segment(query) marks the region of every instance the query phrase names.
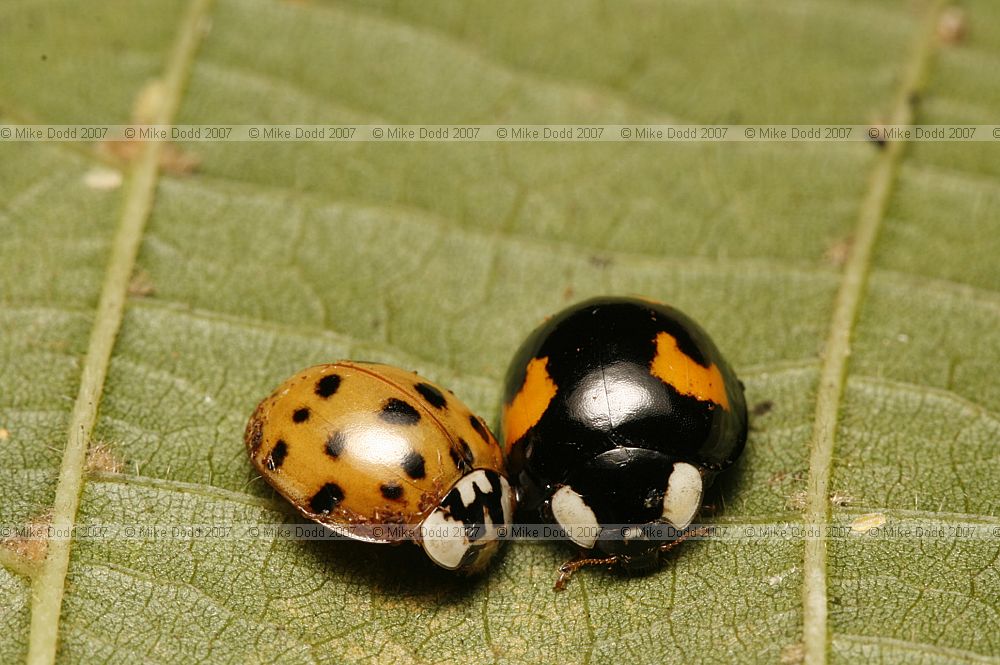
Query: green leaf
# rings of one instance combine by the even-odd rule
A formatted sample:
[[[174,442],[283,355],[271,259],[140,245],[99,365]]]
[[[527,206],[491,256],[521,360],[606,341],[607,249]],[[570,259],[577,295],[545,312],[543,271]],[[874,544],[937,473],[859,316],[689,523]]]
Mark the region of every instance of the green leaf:
[[[597,293],[640,293],[673,303],[702,322],[738,369],[753,403],[773,405],[756,419],[743,463],[724,482],[712,520],[725,524],[844,527],[871,513],[888,526],[1000,527],[1000,381],[1000,159],[991,143],[690,143],[149,143],[132,156],[89,143],[1,143],[0,155],[0,524],[43,531],[47,525],[148,523],[271,524],[295,517],[250,470],[240,437],[252,407],[282,378],[305,365],[345,357],[378,359],[412,368],[446,384],[495,424],[502,374],[517,343],[541,318],[571,302]],[[965,34],[957,43],[934,36],[944,8],[938,2],[591,3],[172,1],[19,0],[0,8],[0,120],[14,123],[126,122],[132,117],[182,123],[430,123],[865,122],[989,123],[1000,103],[1000,10],[989,0],[963,1]],[[0,533],[0,661],[67,662],[441,662],[1000,662],[1000,540],[769,537],[686,543],[654,574],[633,579],[601,570],[583,570],[562,595],[551,592],[556,566],[573,553],[560,543],[514,543],[484,578],[467,581],[434,569],[415,548],[283,540],[51,540],[45,547]]]

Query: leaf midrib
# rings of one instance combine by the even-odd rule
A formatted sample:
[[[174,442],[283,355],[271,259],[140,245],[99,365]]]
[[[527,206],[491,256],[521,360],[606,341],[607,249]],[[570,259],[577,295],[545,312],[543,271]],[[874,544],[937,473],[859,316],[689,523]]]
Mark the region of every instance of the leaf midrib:
[[[164,141],[146,142],[131,172],[120,219],[114,238],[80,378],[80,386],[70,418],[67,441],[60,467],[52,514],[52,525],[59,530],[72,528],[78,509],[88,444],[95,422],[115,341],[124,315],[128,289],[146,222],[152,207],[159,173],[159,164]],[[67,539],[52,539],[48,544],[47,555],[33,584],[27,659],[28,665],[46,665],[55,661],[58,645],[61,610],[69,561],[71,541]],[[175,117],[200,38],[211,0],[193,0],[182,20],[176,42],[166,62],[162,96],[153,120],[154,124],[169,125]]]
[[[906,146],[906,142],[890,141],[877,159],[870,177],[868,189],[860,207],[852,243],[835,301],[821,366],[811,440],[804,521],[808,525],[822,528],[830,522],[830,480],[839,413],[847,377],[851,337],[867,283],[876,239],[892,193],[897,171]],[[804,544],[803,577],[803,652],[805,665],[821,665],[827,662],[830,645],[828,617],[826,541],[808,538]],[[928,8],[910,59],[906,64],[901,84],[889,118],[889,124],[910,125],[914,119],[913,99],[924,84],[936,41],[936,27],[947,0],[935,0]]]

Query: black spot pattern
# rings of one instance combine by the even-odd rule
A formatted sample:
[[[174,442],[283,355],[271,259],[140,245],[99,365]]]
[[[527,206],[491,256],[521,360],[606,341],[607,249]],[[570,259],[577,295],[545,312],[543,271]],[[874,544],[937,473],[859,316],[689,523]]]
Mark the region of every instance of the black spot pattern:
[[[425,383],[419,383],[414,386],[417,391],[429,404],[438,409],[442,409],[446,407],[446,399],[440,391],[432,385]]]
[[[420,413],[410,404],[403,400],[396,398],[390,398],[384,404],[379,417],[384,421],[392,424],[405,425],[413,425],[419,422],[420,418]]]
[[[458,488],[452,489],[441,502],[451,518],[461,523],[470,541],[474,542],[482,538],[487,532],[485,526],[485,518],[487,514],[494,525],[504,524],[502,497],[502,488],[498,474],[494,471],[485,471],[484,474],[490,489],[484,492],[477,483],[473,485],[474,496],[470,503],[466,503]]]
[[[331,434],[328,438],[325,445],[325,452],[330,456],[336,458],[341,454],[346,444],[346,437],[342,432],[338,431]]]
[[[341,381],[341,377],[337,374],[331,374],[321,378],[316,384],[315,389],[315,394],[322,398],[328,398],[338,391]]]
[[[396,500],[401,498],[403,494],[403,487],[398,484],[392,483],[390,484],[385,484],[381,485],[380,490],[383,497],[390,500]]]
[[[419,479],[425,477],[425,461],[422,455],[414,451],[410,451],[404,458],[400,464],[409,477],[415,479]]]
[[[457,446],[453,446],[449,449],[449,453],[452,460],[457,469],[464,472],[470,470],[474,462],[474,456],[470,446],[464,439],[460,438]]]
[[[287,455],[287,443],[283,440],[279,439],[275,444],[270,453],[265,460],[265,464],[268,469],[272,471],[277,469],[281,466]]]
[[[473,428],[485,442],[489,442],[489,435],[486,428],[480,419],[473,414],[470,414],[469,419]]]
[[[327,483],[314,495],[310,501],[310,508],[314,513],[321,514],[327,514],[333,510],[344,498],[343,490],[336,483]]]
[[[294,411],[292,416],[292,420],[296,423],[302,423],[308,421],[310,415],[310,411],[308,407],[303,407]]]

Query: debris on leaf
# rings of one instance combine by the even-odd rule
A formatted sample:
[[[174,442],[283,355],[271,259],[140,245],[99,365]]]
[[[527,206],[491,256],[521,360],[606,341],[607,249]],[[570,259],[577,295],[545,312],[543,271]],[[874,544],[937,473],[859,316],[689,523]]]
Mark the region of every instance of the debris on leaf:
[[[938,37],[943,44],[955,44],[961,42],[966,35],[967,27],[967,20],[965,11],[959,7],[952,6],[943,11],[938,21],[936,30]]]
[[[831,265],[838,268],[842,267],[847,261],[853,242],[853,237],[846,237],[830,244],[824,253],[824,259]]]
[[[123,467],[123,462],[117,457],[113,453],[109,445],[103,442],[99,442],[91,445],[88,450],[86,462],[86,471],[89,473],[106,473],[115,474],[120,472]]]
[[[861,534],[867,534],[885,524],[887,520],[885,515],[881,513],[870,513],[855,518],[851,523],[851,529],[852,533]]]
[[[33,567],[38,565],[44,560],[47,553],[47,534],[51,521],[51,512],[45,512],[24,525],[23,529],[18,529],[14,535],[0,541],[0,547],[16,557],[25,567]]]
[[[136,297],[147,297],[155,294],[155,285],[149,273],[143,269],[138,269],[133,275],[128,286],[128,295]]]

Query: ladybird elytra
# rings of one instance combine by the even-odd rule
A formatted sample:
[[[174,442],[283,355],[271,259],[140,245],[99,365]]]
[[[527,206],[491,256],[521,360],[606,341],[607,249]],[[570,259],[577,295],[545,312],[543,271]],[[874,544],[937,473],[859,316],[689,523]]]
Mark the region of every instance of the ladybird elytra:
[[[671,544],[636,536],[605,539],[605,526],[667,524],[682,532],[690,526],[700,508],[706,487],[739,457],[746,443],[748,416],[741,382],[707,333],[692,319],[669,305],[637,298],[602,297],[576,304],[548,318],[526,338],[510,364],[504,386],[502,433],[509,474],[517,487],[523,512],[566,527],[567,537],[584,550],[585,562],[618,563],[631,570],[651,569]]]
[[[257,406],[246,427],[245,442],[252,464],[265,480],[304,516],[346,536],[373,542],[397,542],[413,537],[437,565],[465,572],[481,570],[500,546],[495,527],[511,524],[514,496],[506,478],[501,448],[482,420],[449,391],[412,372],[388,365],[353,361],[340,361],[304,369],[286,380]],[[409,531],[376,528],[385,525],[405,525],[419,528]]]

